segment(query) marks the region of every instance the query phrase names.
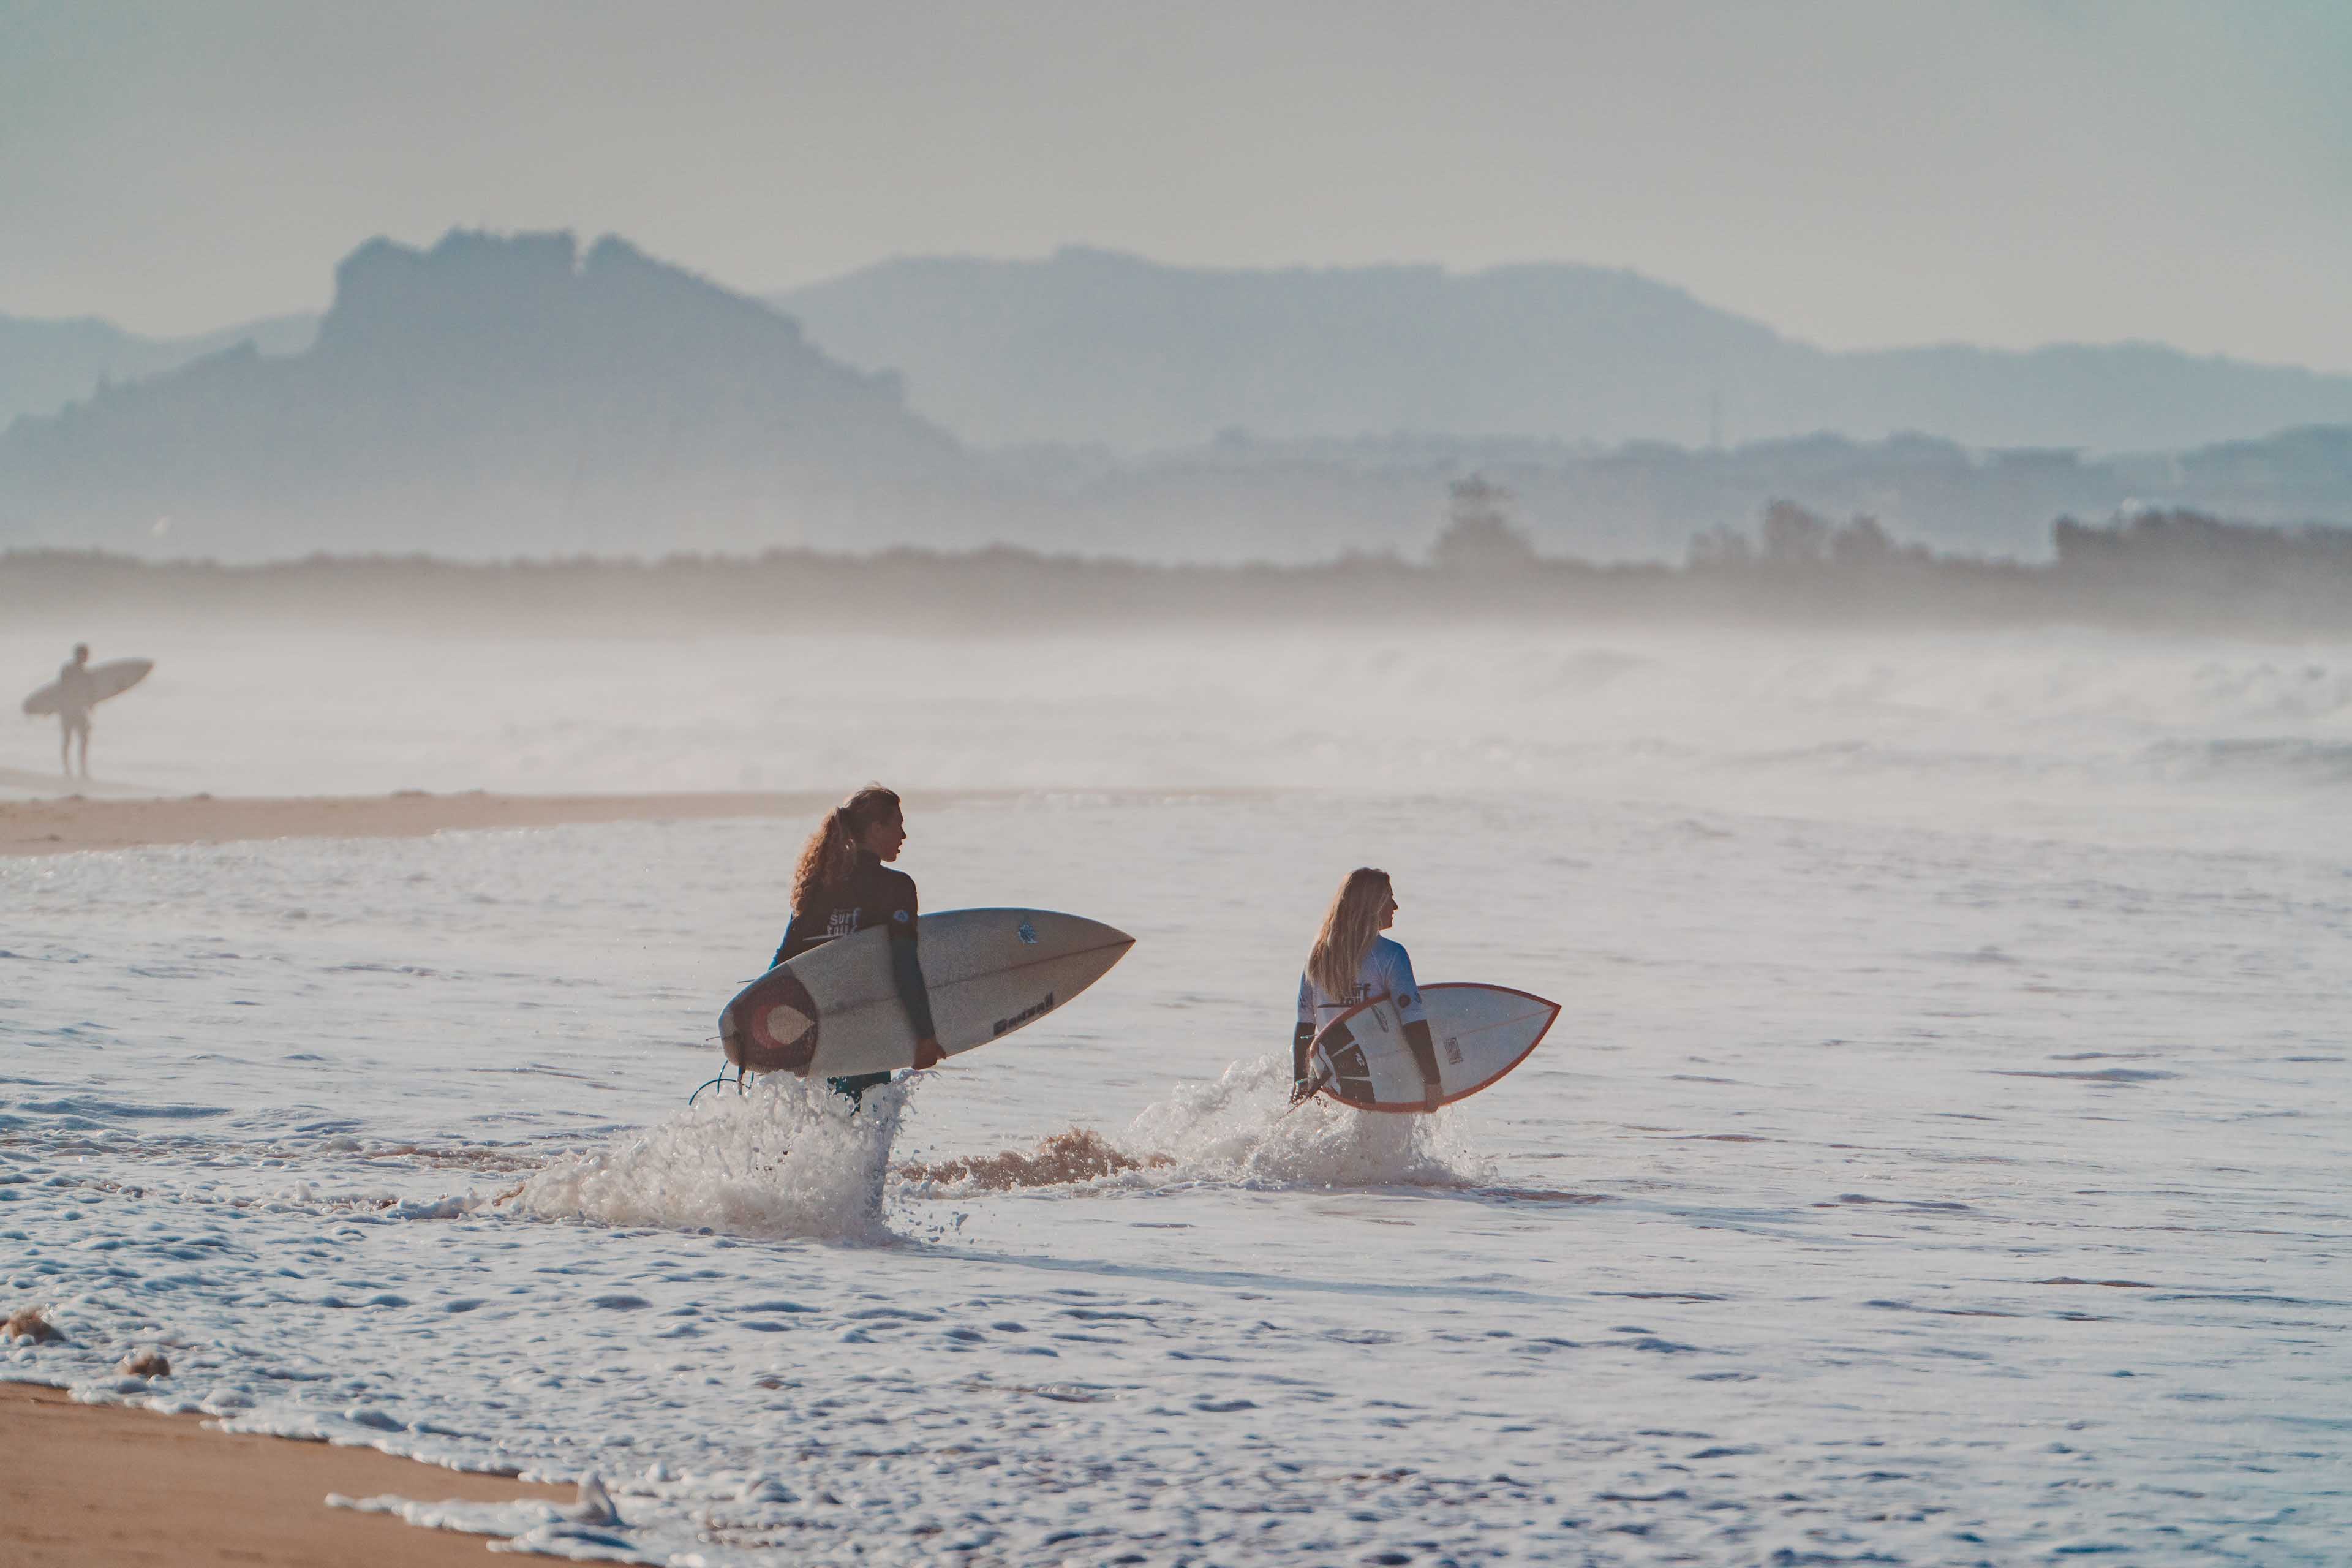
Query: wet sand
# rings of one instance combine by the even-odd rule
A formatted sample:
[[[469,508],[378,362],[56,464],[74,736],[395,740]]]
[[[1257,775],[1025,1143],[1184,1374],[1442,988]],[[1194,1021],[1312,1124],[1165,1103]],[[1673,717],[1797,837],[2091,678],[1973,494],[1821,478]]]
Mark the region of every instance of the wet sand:
[[[801,793],[709,793],[614,795],[506,795],[475,792],[446,795],[405,792],[382,796],[267,798],[194,796],[131,799],[70,796],[0,802],[0,854],[30,855],[143,846],[299,837],[417,837],[448,829],[518,828],[637,820],[772,817],[813,818],[835,803],[834,797]]]
[[[168,1416],[123,1407],[77,1405],[60,1390],[15,1383],[0,1384],[0,1560],[13,1568],[172,1568],[185,1564],[237,1564],[261,1568],[326,1568],[329,1564],[364,1563],[373,1568],[429,1568],[485,1562],[484,1538],[413,1527],[394,1518],[326,1507],[329,1492],[358,1498],[394,1494],[418,1500],[493,1501],[534,1498],[569,1503],[572,1490],[442,1469],[363,1449],[212,1430],[197,1416]]]

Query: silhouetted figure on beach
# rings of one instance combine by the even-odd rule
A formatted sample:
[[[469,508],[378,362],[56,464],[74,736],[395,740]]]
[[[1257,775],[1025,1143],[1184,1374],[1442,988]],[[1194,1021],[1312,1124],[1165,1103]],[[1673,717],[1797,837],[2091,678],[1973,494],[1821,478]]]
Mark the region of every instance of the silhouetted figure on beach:
[[[71,660],[59,668],[58,710],[61,726],[60,750],[61,768],[69,780],[73,775],[71,758],[72,742],[78,732],[80,740],[80,777],[86,781],[89,779],[89,751],[92,710],[98,698],[89,666],[89,648],[87,644],[76,644]]]

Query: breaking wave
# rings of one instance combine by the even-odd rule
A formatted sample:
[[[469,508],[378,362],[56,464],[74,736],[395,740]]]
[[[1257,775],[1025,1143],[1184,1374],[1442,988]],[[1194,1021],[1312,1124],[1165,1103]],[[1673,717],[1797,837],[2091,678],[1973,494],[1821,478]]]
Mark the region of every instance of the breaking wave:
[[[2266,776],[2298,784],[2340,784],[2352,781],[2352,744],[2286,736],[2161,741],[2147,748],[2143,754],[2158,773],[2168,778],[2247,776]]]

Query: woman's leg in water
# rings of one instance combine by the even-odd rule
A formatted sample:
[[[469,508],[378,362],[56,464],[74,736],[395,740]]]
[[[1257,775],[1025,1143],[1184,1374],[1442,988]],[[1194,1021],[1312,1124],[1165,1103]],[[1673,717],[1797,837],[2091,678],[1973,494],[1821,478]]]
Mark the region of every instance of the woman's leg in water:
[[[868,1089],[878,1087],[890,1081],[893,1075],[889,1071],[831,1078],[827,1083],[834,1091],[850,1100],[854,1107],[861,1105],[863,1093]]]

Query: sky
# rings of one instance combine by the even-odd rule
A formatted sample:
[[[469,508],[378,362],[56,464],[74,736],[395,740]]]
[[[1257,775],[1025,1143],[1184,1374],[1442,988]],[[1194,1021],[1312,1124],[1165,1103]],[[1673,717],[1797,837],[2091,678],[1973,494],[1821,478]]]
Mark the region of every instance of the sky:
[[[2151,340],[2207,353],[2352,372],[2352,5],[2336,1],[1791,0],[1395,4],[1393,0],[1039,0],[1033,4],[656,5],[208,0],[205,5],[0,0],[0,314],[100,317],[162,335],[327,304],[334,262],[373,235],[426,244],[453,226],[622,234],[650,252],[748,291],[814,281],[895,254],[1039,255],[1077,242],[1202,267],[1434,261],[1460,269],[1547,258],[1630,268],[1825,347]]]

